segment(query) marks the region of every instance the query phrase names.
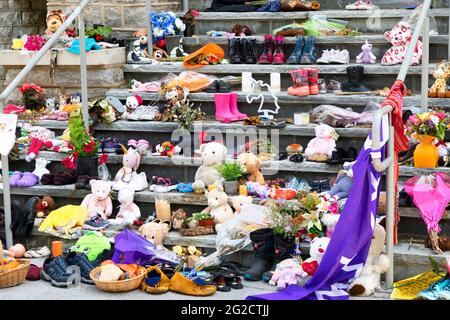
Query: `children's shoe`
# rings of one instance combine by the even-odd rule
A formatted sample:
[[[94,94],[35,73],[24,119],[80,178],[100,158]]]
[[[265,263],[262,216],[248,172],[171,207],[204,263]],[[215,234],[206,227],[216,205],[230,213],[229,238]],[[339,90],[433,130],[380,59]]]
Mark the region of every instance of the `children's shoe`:
[[[334,50],[334,52],[330,53],[329,62],[329,63],[340,64],[349,64],[350,60],[350,55],[348,50],[344,49],[345,50]]]
[[[142,106],[137,107],[133,112],[129,114],[127,120],[136,121],[150,121],[154,120],[156,116],[160,113],[159,108],[158,106],[140,105]]]
[[[240,120],[243,120],[248,118],[247,114],[245,114],[241,113],[238,109],[237,102],[238,98],[236,93],[230,93],[230,112],[234,115]]]
[[[114,153],[116,150],[118,143],[116,142],[118,141],[113,138],[109,138],[104,140],[103,148],[103,152],[106,153]]]
[[[338,81],[332,79],[329,83],[326,88],[327,93],[338,93],[342,92],[341,85],[342,84]]]
[[[438,300],[444,290],[444,288],[450,285],[450,279],[446,278],[443,278],[431,284],[429,288],[418,293],[417,296],[419,299],[430,300]]]
[[[315,51],[315,38],[312,36],[308,36],[305,41],[305,45],[300,63],[303,64],[315,64],[317,60],[317,57]]]
[[[109,222],[105,220],[104,221],[100,215],[96,215],[96,216],[86,221],[83,227],[83,229],[97,231],[103,230],[109,226]]]
[[[264,37],[263,52],[259,58],[258,60],[258,64],[271,64],[273,61],[273,52],[274,40],[272,35],[267,33]]]
[[[318,79],[318,83],[319,91],[320,94],[326,94],[327,92],[327,86],[325,80],[326,79]]]
[[[303,69],[299,70],[291,70],[291,72],[290,73],[294,83],[294,85],[288,88],[288,94],[290,95],[301,96],[308,96],[310,93],[309,89],[308,74],[308,70],[306,69]]]
[[[56,287],[67,287],[72,284],[75,284],[76,274],[75,270],[68,265],[66,261],[64,256],[60,256],[56,257],[50,257],[46,259],[43,265],[42,274],[42,278],[47,281],[51,282],[52,285]]]
[[[229,44],[228,49],[229,47],[229,60],[231,64],[241,64],[243,63],[242,58],[242,45],[240,37],[234,37],[228,40]]]
[[[31,187],[36,185],[39,184],[39,177],[34,174],[30,172],[24,172],[21,179],[18,182],[17,180],[16,186],[19,187]]]
[[[312,69],[307,69],[308,71],[308,76],[309,90],[309,94],[312,95],[317,95],[319,92],[318,78],[318,74],[319,70],[316,68],[310,68]]]
[[[23,175],[23,173],[19,171],[15,171],[9,179],[9,183],[11,187],[16,187],[18,182],[20,181]]]
[[[89,183],[91,179],[91,177],[87,175],[82,175],[77,177],[77,180],[75,184],[75,189],[86,189],[86,187]]]
[[[285,39],[283,36],[279,35],[280,36],[276,36],[274,43],[274,48],[273,59],[272,64],[285,64],[286,62],[286,57],[283,50],[283,46],[285,41]]]
[[[322,55],[318,60],[317,58],[317,63],[320,64],[329,64],[330,62],[330,58],[335,50],[333,49],[329,50],[323,50]]]
[[[348,4],[346,7],[347,10],[372,10],[374,9],[373,2],[372,0],[358,0],[351,4]]]
[[[148,141],[144,139],[140,139],[137,143],[137,145],[136,146],[138,151],[141,156],[146,156],[150,145]]]
[[[239,120],[239,118],[230,112],[230,94],[224,93],[222,94],[214,94],[214,98],[216,110],[215,115],[215,119],[221,122],[228,123]]]
[[[150,266],[147,270],[147,272],[143,282],[142,281],[141,289],[147,293],[156,294],[161,294],[169,291],[170,279],[156,266]]]
[[[138,142],[134,139],[130,139],[129,141],[128,139],[127,145],[127,149],[132,148],[137,149]]]
[[[94,282],[90,277],[90,272],[94,269],[94,265],[90,262],[87,256],[83,253],[78,253],[73,251],[71,252],[70,252],[65,256],[67,264],[72,267],[74,267],[75,270],[79,270],[79,273],[81,277],[81,281],[84,283],[90,284],[94,284]]]
[[[293,51],[289,57],[287,61],[288,64],[299,64],[302,56],[305,40],[305,39],[302,35],[301,37],[297,37],[296,40],[295,46]]]
[[[169,287],[170,291],[193,296],[209,296],[215,293],[217,289],[215,285],[206,285],[200,284],[188,278],[179,272],[176,272],[171,278]]]

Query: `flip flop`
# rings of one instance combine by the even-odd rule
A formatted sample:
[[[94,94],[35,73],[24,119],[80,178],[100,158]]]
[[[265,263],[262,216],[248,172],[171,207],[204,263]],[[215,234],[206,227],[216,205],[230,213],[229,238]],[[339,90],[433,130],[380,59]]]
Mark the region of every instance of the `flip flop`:
[[[233,289],[238,289],[236,290],[243,289],[242,279],[239,277],[231,277],[227,278],[226,276],[225,281],[226,285],[232,288]]]
[[[217,291],[223,292],[227,292],[231,291],[231,287],[226,284],[225,277],[221,275],[218,275],[214,277],[213,282],[217,289]]]
[[[117,98],[113,96],[107,96],[106,98],[107,102],[113,106],[119,114],[123,114],[125,112],[125,108],[121,101]]]

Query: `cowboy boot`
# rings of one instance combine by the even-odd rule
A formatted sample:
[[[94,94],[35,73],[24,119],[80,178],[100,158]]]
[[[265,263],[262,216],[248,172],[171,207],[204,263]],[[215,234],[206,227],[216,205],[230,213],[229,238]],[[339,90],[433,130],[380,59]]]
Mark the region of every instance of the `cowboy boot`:
[[[288,64],[299,64],[302,56],[304,45],[305,38],[303,37],[297,37],[296,40],[295,46],[293,51],[289,57],[287,61]]]
[[[273,265],[271,269],[263,274],[262,281],[269,282],[277,266],[277,264],[284,260],[292,257],[295,251],[295,237],[289,237],[287,238],[283,235],[275,233],[274,238],[275,260]]]
[[[300,60],[300,64],[315,64],[317,60],[317,57],[315,51],[315,40],[313,36],[308,36],[306,39],[304,48],[302,56]]]
[[[273,265],[274,257],[274,236],[273,229],[269,228],[265,228],[256,230],[250,233],[250,238],[252,242],[255,255],[255,258],[251,268],[244,274],[244,279],[253,281],[257,281],[261,280],[263,273],[270,269]]]
[[[285,64],[286,62],[286,57],[283,51],[283,47],[284,43],[285,40],[283,36],[279,35],[280,36],[276,36],[275,40],[274,49],[273,60],[272,64]]]
[[[317,95],[319,92],[318,78],[318,74],[319,70],[315,68],[306,69],[308,70],[308,78],[310,95]]]
[[[298,70],[293,70],[290,72],[294,83],[294,85],[288,88],[288,94],[290,95],[301,96],[307,96],[310,94],[308,78],[308,70],[306,69],[302,69]]]
[[[256,55],[256,39],[243,38],[241,39],[242,51],[242,62],[246,64],[256,64],[257,60]]]
[[[272,34],[268,34],[264,36],[263,52],[259,58],[258,61],[259,64],[271,64],[273,60],[273,52],[274,40]]]
[[[242,64],[241,53],[241,43],[240,38],[236,37],[232,37],[234,38],[229,39],[229,55],[230,59],[229,60],[231,64]]]

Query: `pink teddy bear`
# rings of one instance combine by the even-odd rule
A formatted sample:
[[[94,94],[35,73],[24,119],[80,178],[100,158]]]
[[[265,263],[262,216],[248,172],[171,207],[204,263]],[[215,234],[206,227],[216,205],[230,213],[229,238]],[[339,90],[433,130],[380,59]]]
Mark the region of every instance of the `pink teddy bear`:
[[[298,259],[291,258],[282,261],[278,264],[276,269],[272,276],[271,280],[269,282],[270,285],[276,285],[279,290],[284,290],[287,286],[292,285],[296,285],[298,277],[302,274],[303,270],[300,265]]]
[[[80,205],[87,208],[89,213],[88,217],[89,219],[100,215],[103,220],[107,220],[107,219],[112,213],[112,201],[109,195],[112,187],[111,182],[107,181],[99,180],[90,180],[91,189],[91,193],[85,196],[85,197]]]
[[[320,161],[316,156],[326,155],[328,158],[323,160],[325,161],[332,157],[332,153],[336,147],[336,142],[333,136],[335,135],[335,129],[325,124],[321,124],[316,126],[315,131],[316,137],[309,142],[307,147],[304,152],[309,161]]]

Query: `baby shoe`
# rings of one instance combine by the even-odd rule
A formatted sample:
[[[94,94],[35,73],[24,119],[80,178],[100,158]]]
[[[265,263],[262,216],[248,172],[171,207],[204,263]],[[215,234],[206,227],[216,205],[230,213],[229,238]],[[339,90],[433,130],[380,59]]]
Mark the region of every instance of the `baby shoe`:
[[[138,142],[134,139],[130,139],[129,141],[128,139],[127,145],[127,149],[129,149],[131,147],[135,149],[137,149],[137,146]]]
[[[23,175],[23,173],[19,171],[15,171],[11,177],[10,176],[9,183],[11,187],[15,187],[17,186],[17,182],[20,181]]]
[[[39,177],[34,174],[30,172],[24,172],[22,178],[17,182],[16,186],[19,187],[31,187],[36,185],[39,184]]]
[[[160,294],[169,291],[170,279],[156,266],[151,266],[147,269],[147,273],[141,286],[142,290],[148,293],[155,294]]]
[[[215,293],[217,289],[215,285],[203,285],[196,282],[188,278],[179,272],[175,272],[175,274],[171,278],[169,287],[170,291],[193,296],[209,296]]]
[[[137,149],[140,155],[142,156],[146,156],[150,145],[148,141],[144,139],[140,139],[137,143]]]

